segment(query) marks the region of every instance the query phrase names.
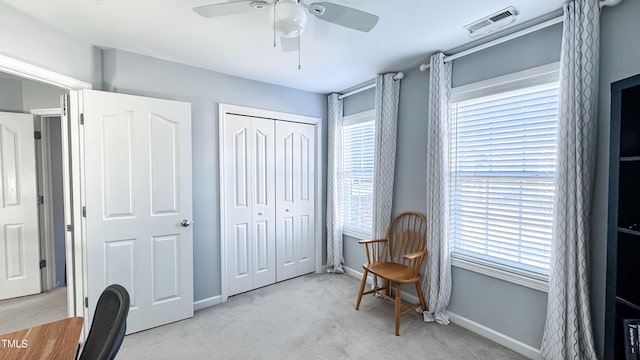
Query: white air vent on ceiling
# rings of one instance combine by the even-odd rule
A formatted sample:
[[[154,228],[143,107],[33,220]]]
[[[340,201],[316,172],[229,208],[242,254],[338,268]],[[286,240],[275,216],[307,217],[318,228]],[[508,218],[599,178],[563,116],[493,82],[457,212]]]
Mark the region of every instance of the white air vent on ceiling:
[[[518,11],[513,7],[509,7],[505,9],[465,26],[464,27],[469,33],[469,37],[476,37],[488,34],[501,28],[511,24],[517,19]]]

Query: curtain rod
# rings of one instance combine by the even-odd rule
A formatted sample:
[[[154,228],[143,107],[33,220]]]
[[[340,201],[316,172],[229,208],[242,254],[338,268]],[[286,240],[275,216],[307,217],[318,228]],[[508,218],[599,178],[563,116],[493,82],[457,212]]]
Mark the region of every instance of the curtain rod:
[[[480,51],[508,41],[528,34],[544,28],[546,28],[563,21],[564,16],[559,16],[530,27],[521,30],[497,39],[449,56],[445,56],[444,62],[449,62],[454,60]],[[426,71],[431,65],[424,63],[419,66],[420,71]]]
[[[375,79],[372,79],[361,86],[357,88],[345,93],[338,96],[338,99],[342,99],[347,97],[367,90],[376,87]],[[399,80],[405,77],[403,72],[399,72],[394,75],[394,80]]]

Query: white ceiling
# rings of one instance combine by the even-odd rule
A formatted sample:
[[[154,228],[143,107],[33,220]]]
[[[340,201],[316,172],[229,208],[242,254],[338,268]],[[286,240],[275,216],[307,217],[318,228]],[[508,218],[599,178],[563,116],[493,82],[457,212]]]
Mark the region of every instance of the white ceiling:
[[[57,28],[78,39],[102,48],[115,48],[208,69],[237,76],[319,93],[338,91],[369,80],[379,73],[403,69],[417,64],[429,54],[438,50],[448,50],[471,42],[463,26],[512,5],[520,12],[516,25],[560,9],[564,0],[361,0],[325,0],[376,14],[381,18],[376,27],[369,33],[363,33],[325,22],[311,16],[301,39],[302,70],[298,70],[298,52],[283,53],[279,48],[273,48],[273,34],[267,10],[209,19],[201,17],[191,10],[196,6],[224,2],[224,0],[3,0],[8,4]]]

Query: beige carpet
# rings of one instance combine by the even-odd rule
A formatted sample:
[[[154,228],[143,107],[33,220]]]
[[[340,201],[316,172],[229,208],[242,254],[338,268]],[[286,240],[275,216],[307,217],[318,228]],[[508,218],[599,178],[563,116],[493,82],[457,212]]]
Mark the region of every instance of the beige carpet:
[[[6,300],[0,300],[0,334],[3,334],[46,323],[66,318],[67,316],[67,310],[66,287],[61,287],[39,294]]]
[[[420,314],[408,314],[401,319],[400,337],[394,335],[393,307],[390,302],[370,296],[364,297],[359,312],[354,309],[359,281],[347,275],[312,274],[259,289],[232,297],[225,303],[198,311],[193,318],[127,336],[117,358],[121,359],[433,359],[525,359],[522,356],[493,342],[453,324],[446,326],[423,322]]]

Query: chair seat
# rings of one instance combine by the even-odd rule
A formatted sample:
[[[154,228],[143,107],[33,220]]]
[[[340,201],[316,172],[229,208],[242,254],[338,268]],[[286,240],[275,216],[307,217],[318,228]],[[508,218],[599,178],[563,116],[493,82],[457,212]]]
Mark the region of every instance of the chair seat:
[[[363,267],[373,274],[396,283],[412,283],[420,280],[420,274],[414,273],[413,269],[405,265],[399,264],[397,263],[386,262],[382,263],[376,263],[364,264]]]

